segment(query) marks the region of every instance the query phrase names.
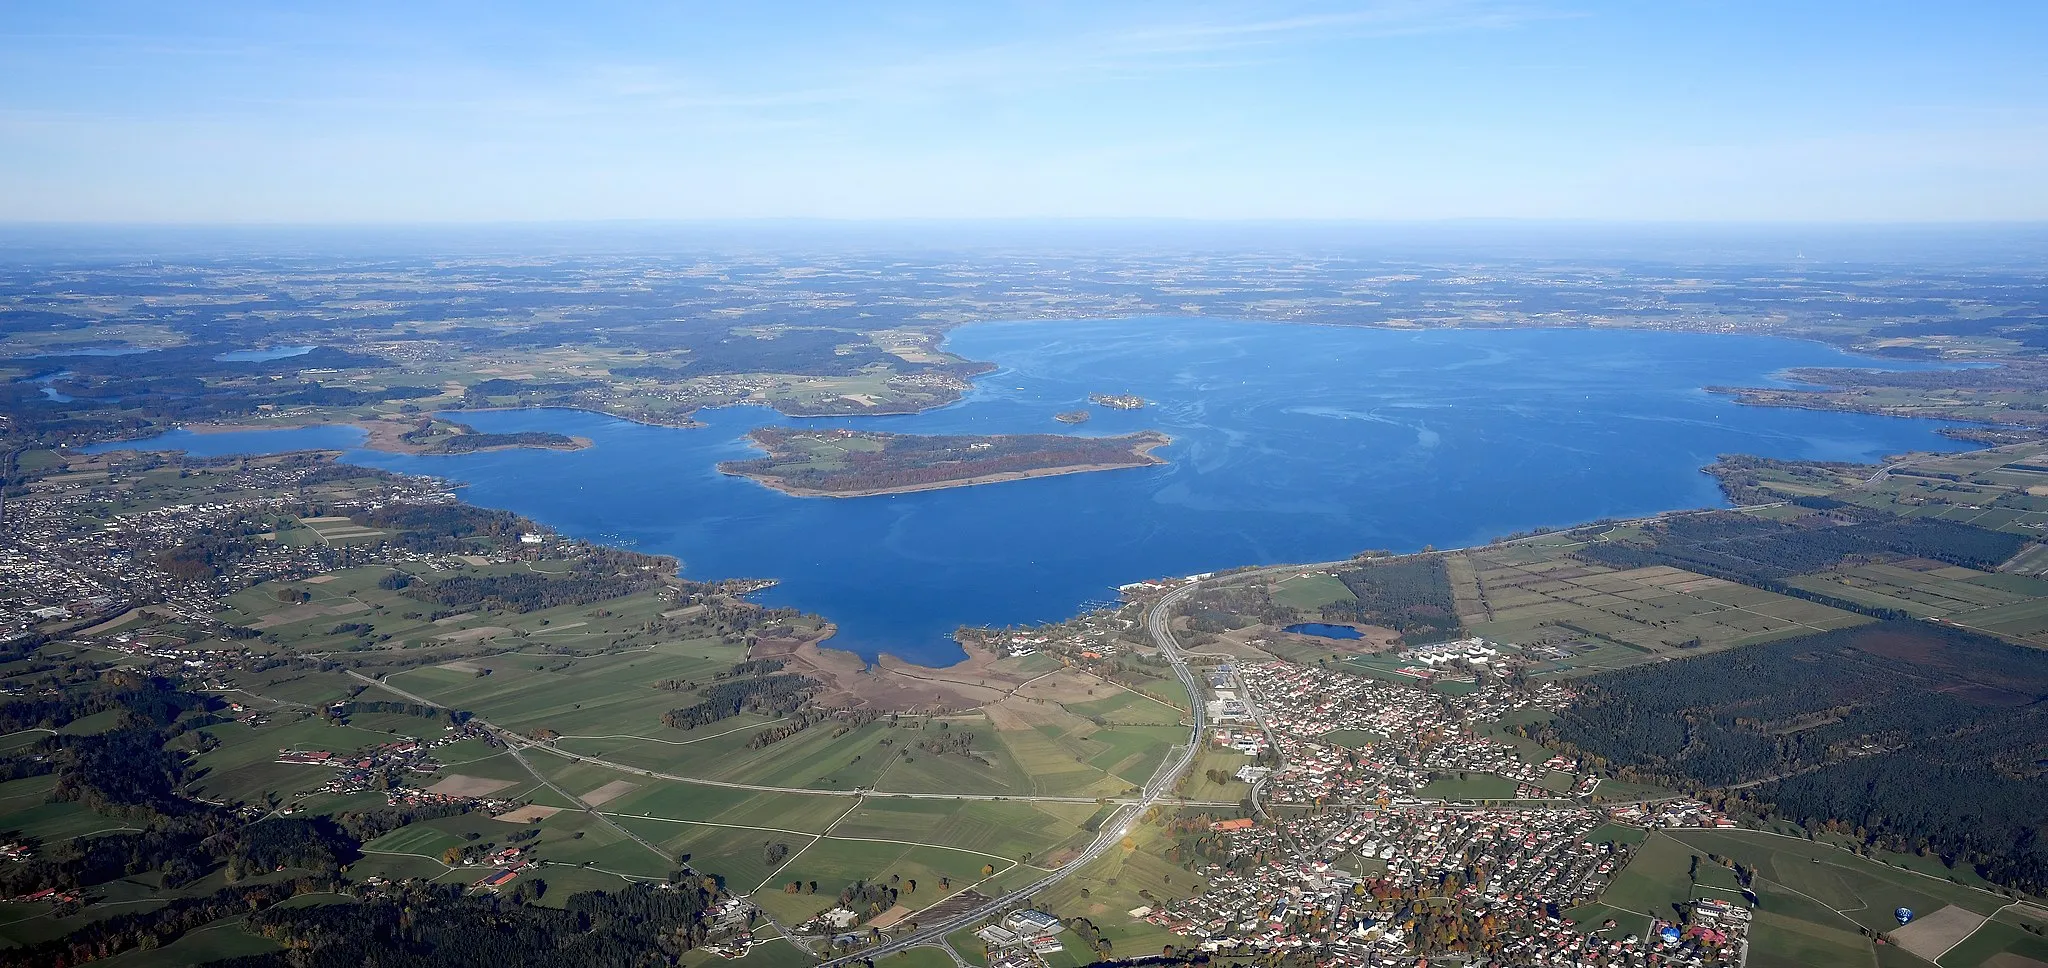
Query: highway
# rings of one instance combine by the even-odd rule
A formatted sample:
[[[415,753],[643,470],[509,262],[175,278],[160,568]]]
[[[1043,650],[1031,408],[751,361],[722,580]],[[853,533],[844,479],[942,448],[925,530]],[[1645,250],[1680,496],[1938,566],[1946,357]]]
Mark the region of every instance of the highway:
[[[1173,611],[1205,584],[1229,584],[1283,572],[1336,567],[1348,562],[1263,566],[1192,581],[1163,595],[1146,610],[1145,629],[1189,695],[1191,729],[1187,743],[1173,748],[1136,797],[1105,798],[932,793],[899,793],[864,789],[824,790],[751,784],[669,774],[623,764],[559,748],[476,719],[514,748],[537,749],[629,774],[679,782],[780,794],[946,800],[1077,802],[1119,804],[1087,846],[1066,863],[1027,884],[941,922],[925,924],[881,944],[818,963],[821,968],[837,968],[857,962],[875,960],[919,946],[942,946],[947,935],[979,924],[1070,877],[1117,846],[1149,808],[1160,804],[1224,806],[1166,796],[1189,770],[1199,750],[1206,723],[1204,694],[1170,625]],[[349,671],[350,676],[422,705],[440,705],[384,681]],[[1638,522],[1713,511],[1708,509],[1662,513],[1641,518]],[[1551,533],[1510,540],[1504,544],[1555,537]],[[1271,735],[1262,715],[1255,715],[1256,724]]]
[[[885,943],[821,963],[826,968],[875,959],[921,945],[943,942],[946,935],[975,925],[1072,875],[1119,844],[1139,818],[1154,804],[1183,802],[1167,796],[1194,762],[1206,721],[1204,695],[1170,627],[1172,611],[1202,584],[1195,581],[1163,596],[1147,610],[1145,627],[1189,695],[1191,730],[1187,744],[1173,747],[1136,798],[1113,798],[1122,805],[1105,820],[1095,838],[1069,862],[1028,884],[945,921],[925,925]],[[659,779],[776,793],[958,800],[1019,800],[1094,803],[1095,798],[1034,796],[1012,797],[978,794],[929,794],[891,793],[866,790],[828,791],[715,781],[668,774],[625,765],[541,744],[480,719],[476,720],[515,748],[540,748],[562,756],[627,773]],[[440,705],[389,683],[351,671],[350,676],[422,705]],[[1241,573],[1229,578],[1248,577]]]
[[[822,968],[833,968],[859,961],[874,960],[918,946],[942,940],[953,932],[976,925],[1067,878],[1117,845],[1146,810],[1163,799],[1193,763],[1206,722],[1202,693],[1170,628],[1171,611],[1201,585],[1198,581],[1171,592],[1153,604],[1147,613],[1145,626],[1189,694],[1192,727],[1188,744],[1174,748],[1141,791],[1141,796],[1123,805],[1105,821],[1094,840],[1071,861],[1026,885],[943,922],[926,925],[884,943],[820,963]]]

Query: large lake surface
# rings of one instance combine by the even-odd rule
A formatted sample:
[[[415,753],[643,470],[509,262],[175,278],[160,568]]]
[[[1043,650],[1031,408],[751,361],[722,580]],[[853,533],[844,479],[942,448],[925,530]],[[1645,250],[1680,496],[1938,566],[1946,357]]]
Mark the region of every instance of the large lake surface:
[[[575,410],[463,413],[459,418],[487,431],[552,431],[591,438],[596,446],[579,452],[524,450],[423,458],[360,449],[361,432],[345,427],[215,434],[169,433],[144,445],[210,455],[336,446],[357,464],[466,481],[468,501],[518,512],[574,536],[677,556],[692,578],[773,577],[783,582],[760,599],[824,614],[840,626],[836,647],[943,666],[962,655],[949,634],[961,624],[1002,625],[1061,619],[1125,582],[1254,564],[1341,559],[1368,547],[1400,551],[1465,545],[1528,528],[1726,503],[1702,467],[1724,452],[1863,462],[1906,450],[1957,450],[1965,446],[1936,434],[1943,422],[1738,405],[1702,390],[1705,385],[1782,385],[1772,374],[1792,365],[1898,366],[1786,339],[1625,331],[1394,331],[1178,319],[1132,319],[1094,322],[981,323],[953,331],[947,349],[1000,365],[957,405],[919,415],[793,419],[756,406],[703,412],[701,429],[652,428]],[[859,499],[794,498],[716,471],[717,462],[754,455],[745,432],[768,424],[851,427],[909,433],[1077,432],[1105,436],[1155,427],[1174,436],[1163,466]],[[1155,402],[1140,411],[1095,410],[1090,423],[1066,429],[1052,415],[1081,406],[1090,392],[1135,393]]]

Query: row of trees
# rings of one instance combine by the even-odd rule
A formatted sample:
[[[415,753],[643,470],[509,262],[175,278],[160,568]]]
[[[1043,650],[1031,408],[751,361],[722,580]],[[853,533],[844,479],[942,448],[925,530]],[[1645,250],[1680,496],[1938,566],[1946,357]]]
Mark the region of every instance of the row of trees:
[[[791,673],[778,673],[754,678],[727,680],[714,683],[701,690],[702,701],[691,706],[668,710],[662,717],[663,724],[673,728],[691,729],[746,712],[779,718],[796,712],[823,686],[817,680]]]

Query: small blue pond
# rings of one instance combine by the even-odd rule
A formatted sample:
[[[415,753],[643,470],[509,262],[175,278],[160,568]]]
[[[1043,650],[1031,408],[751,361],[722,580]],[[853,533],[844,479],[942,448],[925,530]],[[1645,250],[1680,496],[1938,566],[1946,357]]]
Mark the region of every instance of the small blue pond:
[[[1300,623],[1284,627],[1283,631],[1289,633],[1315,636],[1334,639],[1362,639],[1362,632],[1349,626],[1320,623]]]

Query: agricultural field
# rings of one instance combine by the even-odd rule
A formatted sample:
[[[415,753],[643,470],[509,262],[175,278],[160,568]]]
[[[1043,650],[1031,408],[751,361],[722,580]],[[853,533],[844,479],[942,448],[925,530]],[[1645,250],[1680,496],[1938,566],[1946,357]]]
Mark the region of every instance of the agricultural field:
[[[1142,785],[1172,745],[1185,741],[1187,731],[1179,725],[1101,726],[1069,710],[1056,701],[1015,697],[992,704],[985,711],[999,746],[1005,751],[1004,760],[1014,766],[1015,778],[1007,788],[989,792],[1074,796],[1114,796]],[[905,789],[904,767],[917,764],[894,766],[882,789]],[[931,756],[917,761],[936,768]],[[1097,689],[1097,695],[1106,695],[1107,689]],[[932,792],[944,792],[949,788],[937,787]]]
[[[946,801],[881,798],[864,800],[832,828],[832,837],[930,844],[956,848],[996,858],[1040,860],[1064,846],[1085,840],[1090,831],[1084,828],[1098,808],[1091,804],[1007,801]]]
[[[2016,904],[2001,909],[1939,957],[1940,968],[2027,968],[2026,958],[2036,962],[2048,962],[2048,938],[2039,933],[2048,927],[2048,908],[2035,904]]]
[[[228,596],[218,619],[260,632],[264,650],[297,653],[371,653],[386,650],[432,655],[435,651],[473,653],[482,645],[575,653],[652,646],[661,640],[645,631],[672,604],[653,589],[589,605],[565,605],[522,612],[487,607],[436,615],[449,610],[381,585],[392,571],[379,565],[338,570],[306,580],[265,582]],[[417,577],[428,584],[458,577],[485,578],[526,572],[567,569],[566,562],[518,563],[456,566]]]
[[[1354,595],[1337,576],[1321,572],[1287,576],[1273,583],[1270,588],[1274,604],[1312,613],[1331,603],[1356,600]]]
[[[1446,777],[1431,781],[1416,791],[1416,796],[1422,798],[1468,801],[1511,799],[1516,796],[1517,782],[1506,778],[1489,774],[1473,774],[1463,777]]]
[[[1186,941],[1151,924],[1128,917],[1127,911],[1153,903],[1146,897],[1189,897],[1206,889],[1200,878],[1164,857],[1169,844],[1162,827],[1140,822],[1122,844],[1039,896],[1038,906],[1068,917],[1087,917],[1114,946],[1112,957],[1135,957],[1157,953],[1164,944],[1182,944]],[[1071,966],[1097,960],[1068,937]]]
[[[992,867],[998,875],[1016,863],[971,852],[875,841],[856,841],[827,838],[804,847],[791,843],[791,854],[757,885],[734,884],[736,891],[758,886],[752,899],[780,920],[799,923],[834,905],[837,893],[859,881],[888,883],[899,892],[897,903],[914,911],[936,904],[956,891],[984,880],[983,867]],[[806,889],[792,893],[784,890],[783,885],[801,881]],[[807,893],[810,880],[819,883],[816,894]],[[951,890],[940,887],[943,879],[951,882]]]
[[[2048,449],[2039,443],[2022,443],[1966,453],[1918,458],[1869,484],[1826,492],[1829,497],[1908,517],[1931,517],[2040,539],[2048,528]]]
[[[660,724],[662,712],[697,701],[690,694],[658,687],[665,680],[706,680],[744,656],[740,648],[714,640],[682,640],[586,657],[538,654],[499,654],[413,668],[392,675],[392,684],[449,708],[465,710],[519,732],[547,729],[571,739],[622,740],[637,746],[657,745],[648,740],[665,740],[672,744],[704,739],[711,734],[764,723],[759,717],[737,718],[694,730],[673,729]],[[745,737],[735,732],[733,745],[744,744]]]
[[[1956,625],[2048,648],[2048,580],[2022,574],[1985,572],[1925,559],[1903,559],[1895,561],[1863,564],[1793,579],[1793,585],[1878,608],[1893,609],[1920,618],[1939,618]]]
[[[1571,912],[1580,921],[1614,916],[1626,927],[1647,925],[1649,916],[1671,917],[1673,906],[1699,896],[1744,903],[1733,870],[1709,859],[1714,854],[1756,872],[1751,885],[1758,897],[1750,964],[1769,966],[1872,964],[1878,952],[1864,932],[1891,933],[1900,930],[1892,911],[1902,906],[1927,915],[1952,906],[1972,916],[1990,916],[2011,903],[2006,896],[1903,867],[1906,858],[1880,852],[1873,858],[1801,838],[1740,829],[1654,830],[1598,902]],[[2001,950],[2023,953],[2038,939],[2017,927],[2019,914],[1987,922],[1939,963],[1946,968],[1977,968]],[[1923,964],[1909,959],[1885,964]]]
[[[1466,627],[1471,634],[1524,646],[1556,646],[1571,653],[1557,662],[1560,668],[1578,671],[1617,667],[1662,657],[1717,650],[1869,622],[1866,616],[1675,568],[1659,566],[1621,570],[1569,557],[1564,549],[1530,543],[1484,549],[1459,556],[1471,565],[1475,590]]]

